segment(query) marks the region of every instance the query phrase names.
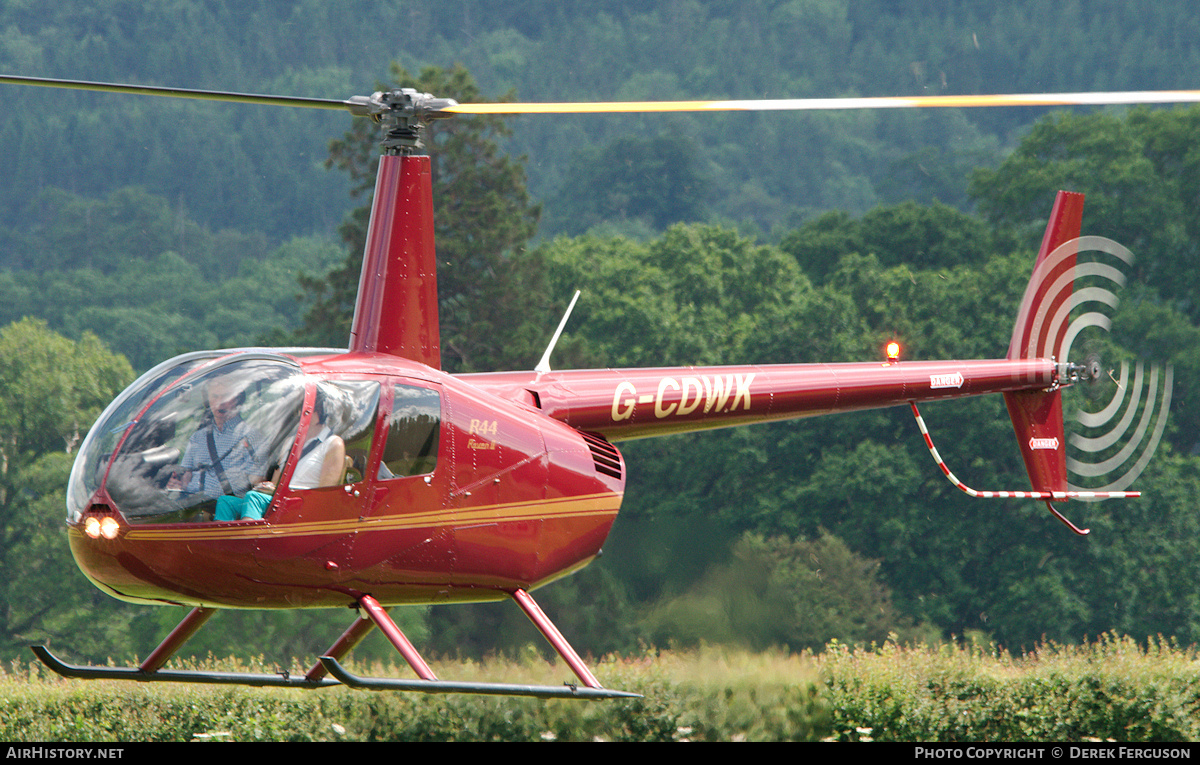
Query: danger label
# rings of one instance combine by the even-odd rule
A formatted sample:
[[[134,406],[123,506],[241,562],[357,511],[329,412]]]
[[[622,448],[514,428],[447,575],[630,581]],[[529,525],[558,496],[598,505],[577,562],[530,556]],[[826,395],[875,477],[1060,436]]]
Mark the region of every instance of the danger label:
[[[951,374],[940,374],[930,375],[930,383],[932,389],[950,388],[961,388],[964,382],[964,379],[961,373],[956,372]]]

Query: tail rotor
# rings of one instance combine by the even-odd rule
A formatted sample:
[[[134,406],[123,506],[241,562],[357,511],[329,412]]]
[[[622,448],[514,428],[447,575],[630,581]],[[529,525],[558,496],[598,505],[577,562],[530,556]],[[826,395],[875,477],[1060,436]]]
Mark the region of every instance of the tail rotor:
[[[1130,361],[1121,361],[1119,378],[1111,376],[1112,397],[1094,412],[1081,407],[1075,414],[1076,430],[1068,439],[1069,450],[1066,465],[1070,476],[1070,489],[1102,492],[1121,491],[1129,487],[1145,468],[1154,454],[1165,430],[1173,389],[1173,368],[1168,364],[1147,365],[1141,360],[1134,364],[1130,381]]]

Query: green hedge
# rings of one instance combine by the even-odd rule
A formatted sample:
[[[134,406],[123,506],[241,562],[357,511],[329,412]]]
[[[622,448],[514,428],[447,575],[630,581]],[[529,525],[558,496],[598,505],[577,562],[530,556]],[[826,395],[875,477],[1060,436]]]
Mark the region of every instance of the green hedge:
[[[1200,669],[1194,652],[1158,639],[1141,645],[1128,638],[1107,635],[1095,643],[1082,646],[1048,645],[1016,658],[991,646],[908,648],[887,644],[877,650],[859,651],[832,645],[820,658],[836,740],[980,742],[1025,741],[1192,741],[1200,739]]]
[[[812,665],[802,659],[779,656],[757,657],[706,652],[703,659],[697,654],[668,654],[599,661],[593,669],[606,686],[644,694],[642,699],[610,701],[541,700],[503,697],[357,691],[346,688],[327,688],[314,691],[58,679],[35,665],[18,665],[0,678],[0,741],[182,741],[202,739],[241,741],[547,741],[810,740],[827,735],[829,718]],[[554,684],[570,679],[567,669],[533,659],[523,662],[433,663],[439,677],[458,680]],[[378,676],[411,676],[407,670],[378,666],[351,670]],[[229,662],[206,662],[215,670],[273,671],[271,667],[231,666]]]
[[[988,646],[901,647],[891,642],[864,650],[832,644],[820,655],[753,654],[707,649],[694,652],[651,652],[639,657],[605,659],[593,667],[605,686],[643,693],[643,699],[599,702],[359,691],[339,687],[312,691],[58,679],[37,666],[16,664],[0,676],[0,740],[19,741],[460,741],[885,740],[906,741],[1180,741],[1200,739],[1200,666],[1193,652],[1157,640],[1142,646],[1129,639],[1107,636],[1096,643],[1078,647],[1049,645],[1017,658]],[[529,661],[445,662],[433,667],[445,679],[551,684],[569,679],[564,667]],[[377,666],[352,670],[379,676],[410,676],[406,670]],[[210,660],[205,666],[222,670],[272,671],[270,667],[238,667]]]

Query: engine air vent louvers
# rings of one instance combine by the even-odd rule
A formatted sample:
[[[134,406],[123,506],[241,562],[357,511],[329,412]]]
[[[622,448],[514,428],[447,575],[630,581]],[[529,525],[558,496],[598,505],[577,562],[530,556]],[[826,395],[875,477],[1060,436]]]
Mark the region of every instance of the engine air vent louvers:
[[[595,469],[600,473],[618,479],[622,479],[622,461],[618,450],[600,435],[586,432],[580,432],[592,453]]]

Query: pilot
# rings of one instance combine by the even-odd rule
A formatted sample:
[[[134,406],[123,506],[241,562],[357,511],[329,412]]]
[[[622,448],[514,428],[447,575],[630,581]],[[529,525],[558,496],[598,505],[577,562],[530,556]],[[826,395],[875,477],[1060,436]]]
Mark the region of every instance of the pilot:
[[[208,382],[205,390],[210,418],[189,440],[181,464],[183,475],[172,479],[167,487],[215,498],[225,495],[243,496],[249,488],[263,480],[265,455],[261,435],[242,420],[239,412],[240,395],[229,379],[217,378]]]

